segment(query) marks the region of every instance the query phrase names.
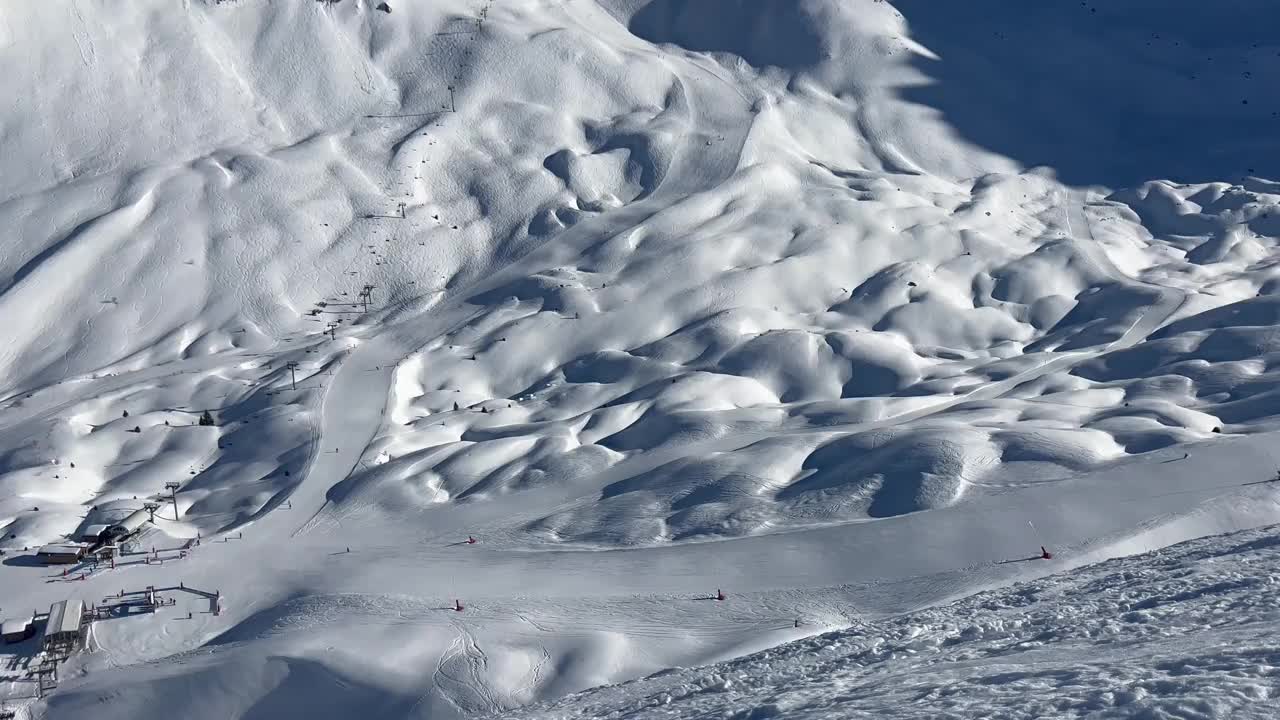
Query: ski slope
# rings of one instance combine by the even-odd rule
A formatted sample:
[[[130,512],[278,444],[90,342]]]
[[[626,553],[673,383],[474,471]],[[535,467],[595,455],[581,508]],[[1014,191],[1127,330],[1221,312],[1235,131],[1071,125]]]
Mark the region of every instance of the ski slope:
[[[1193,540],[1151,553],[1111,561],[977,595],[955,603],[838,630],[714,666],[664,671],[644,679],[574,695],[559,702],[506,715],[513,718],[862,717],[1270,717],[1276,670],[1276,527]]]
[[[37,641],[0,646],[0,702],[27,717],[464,717],[495,714],[675,668],[721,661],[831,633],[936,626],[1007,587],[1073,588],[1056,574],[1202,537],[1280,523],[1276,421],[1280,151],[1274,133],[1280,48],[1262,29],[1280,16],[1263,1],[1239,0],[1212,14],[1191,0],[1121,7],[980,2],[972,12],[913,0],[497,0],[288,2],[144,0],[125,9],[80,1],[0,6],[0,58],[11,71],[0,116],[0,316],[0,618],[72,597],[99,604],[153,585],[174,605],[95,623],[86,650],[61,665],[57,690],[36,698]],[[36,547],[125,516],[155,499],[162,507],[116,568],[47,569],[32,559]],[[763,681],[759,698],[681,696],[672,713],[771,712]],[[638,699],[629,688],[529,711],[605,716]],[[913,661],[847,681],[909,693],[899,678],[928,671]],[[1266,698],[1244,688],[1236,701],[1196,709],[1209,718],[1247,712]],[[919,712],[982,713],[921,690]],[[999,701],[1016,708],[1034,688],[1014,681]],[[1088,705],[1042,706],[1042,713],[1085,714]]]

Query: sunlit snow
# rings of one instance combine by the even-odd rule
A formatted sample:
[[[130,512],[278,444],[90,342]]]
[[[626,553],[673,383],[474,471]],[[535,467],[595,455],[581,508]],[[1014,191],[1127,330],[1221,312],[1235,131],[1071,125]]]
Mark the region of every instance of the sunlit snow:
[[[1271,530],[1280,516],[1280,317],[1280,8],[1268,0],[1079,2],[893,0],[70,0],[0,3],[0,620],[37,617],[35,638],[0,646],[0,707],[20,718],[172,718],[741,717],[1267,717],[1277,666]],[[44,566],[36,549],[127,518],[150,502],[158,507],[115,563]],[[67,598],[110,607],[41,692],[43,613]],[[150,586],[172,602],[145,613],[120,610]]]

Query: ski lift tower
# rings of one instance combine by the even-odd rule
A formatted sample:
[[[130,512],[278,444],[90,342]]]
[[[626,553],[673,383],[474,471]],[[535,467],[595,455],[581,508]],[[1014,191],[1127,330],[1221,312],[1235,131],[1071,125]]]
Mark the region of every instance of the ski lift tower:
[[[145,502],[142,508],[149,513],[150,522],[154,524],[154,519],[156,511],[161,507],[159,503],[151,502]]]
[[[371,299],[372,290],[377,286],[365,284],[358,295],[358,299],[362,302],[364,312],[368,313],[368,306]]]
[[[172,504],[173,504],[175,516],[175,521],[179,519],[179,515],[178,506],[176,500],[176,490],[180,487],[180,483],[173,481],[165,482],[165,488],[170,494]]]

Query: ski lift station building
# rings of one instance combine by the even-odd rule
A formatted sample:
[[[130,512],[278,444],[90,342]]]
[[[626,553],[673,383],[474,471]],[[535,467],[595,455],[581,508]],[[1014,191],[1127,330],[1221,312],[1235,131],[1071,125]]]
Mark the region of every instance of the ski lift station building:
[[[65,600],[55,603],[51,606],[43,637],[43,649],[72,648],[77,647],[81,639],[81,626],[83,614],[83,603],[79,600]]]
[[[119,541],[137,533],[150,518],[149,512],[143,508],[133,512],[123,519],[105,529],[104,539]]]

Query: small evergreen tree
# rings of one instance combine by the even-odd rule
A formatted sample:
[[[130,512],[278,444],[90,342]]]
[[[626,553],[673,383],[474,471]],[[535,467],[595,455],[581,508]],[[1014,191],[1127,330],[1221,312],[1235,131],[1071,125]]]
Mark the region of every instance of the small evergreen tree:
[[[209,410],[205,410],[201,415],[198,422],[199,426],[212,426],[215,424],[214,419]]]

